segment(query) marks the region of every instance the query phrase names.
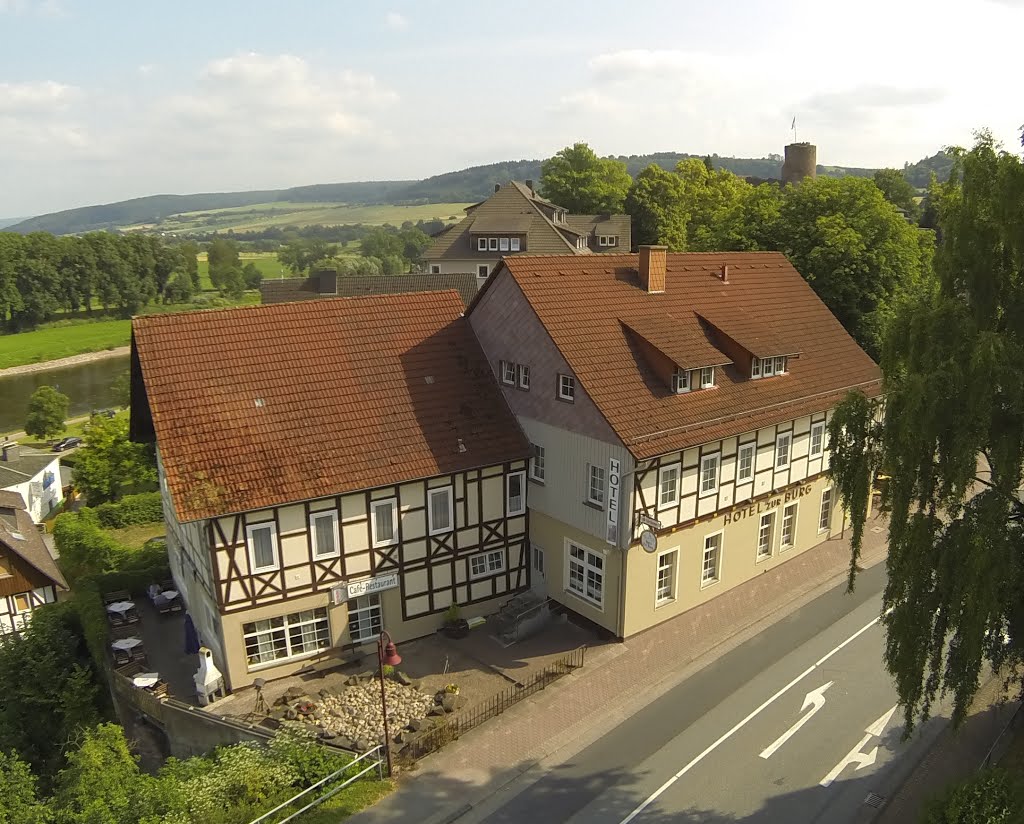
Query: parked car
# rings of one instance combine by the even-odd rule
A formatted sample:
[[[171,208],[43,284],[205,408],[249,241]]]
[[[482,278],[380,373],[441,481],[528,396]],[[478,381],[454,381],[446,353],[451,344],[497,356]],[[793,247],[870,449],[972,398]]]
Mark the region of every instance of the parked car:
[[[53,446],[52,451],[57,452],[62,452],[79,446],[83,443],[82,438],[73,436],[69,436],[64,438]]]
[[[95,415],[106,418],[112,418],[116,416],[116,411],[113,409],[105,409],[98,412],[94,413]]]

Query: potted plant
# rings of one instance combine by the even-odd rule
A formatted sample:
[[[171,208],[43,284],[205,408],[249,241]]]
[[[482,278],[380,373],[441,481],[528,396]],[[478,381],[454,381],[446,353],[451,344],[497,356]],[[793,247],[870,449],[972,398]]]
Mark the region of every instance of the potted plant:
[[[464,638],[469,634],[470,628],[468,623],[465,619],[461,617],[461,612],[459,607],[456,603],[452,603],[449,607],[445,614],[445,621],[441,631],[448,637],[454,639]]]

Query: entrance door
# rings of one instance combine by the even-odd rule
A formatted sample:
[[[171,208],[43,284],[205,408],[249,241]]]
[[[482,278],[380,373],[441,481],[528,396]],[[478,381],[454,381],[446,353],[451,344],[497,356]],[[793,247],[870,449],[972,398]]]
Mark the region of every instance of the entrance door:
[[[532,569],[531,573],[532,587],[533,592],[542,597],[546,597],[546,579],[545,575],[546,567],[546,554],[543,548],[535,544],[531,544],[531,561]]]
[[[376,641],[383,627],[379,592],[354,599],[349,601],[349,631],[351,643],[361,643]]]

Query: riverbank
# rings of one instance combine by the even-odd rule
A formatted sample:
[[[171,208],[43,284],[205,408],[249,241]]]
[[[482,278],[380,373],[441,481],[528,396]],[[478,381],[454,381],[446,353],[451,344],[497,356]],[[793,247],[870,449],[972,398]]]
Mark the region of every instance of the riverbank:
[[[101,351],[83,353],[48,361],[18,365],[0,369],[0,378],[32,373],[73,366],[89,363],[115,357],[122,357],[130,354],[130,346],[119,346]]]

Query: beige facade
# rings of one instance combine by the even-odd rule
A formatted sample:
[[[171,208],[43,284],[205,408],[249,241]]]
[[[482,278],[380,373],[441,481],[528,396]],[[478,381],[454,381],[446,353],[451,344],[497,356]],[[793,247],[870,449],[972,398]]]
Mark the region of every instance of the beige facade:
[[[490,273],[494,271],[501,259],[499,256],[492,258],[441,259],[429,261],[425,266],[426,270],[432,274],[449,274],[472,273],[477,276],[478,284],[482,284]]]

